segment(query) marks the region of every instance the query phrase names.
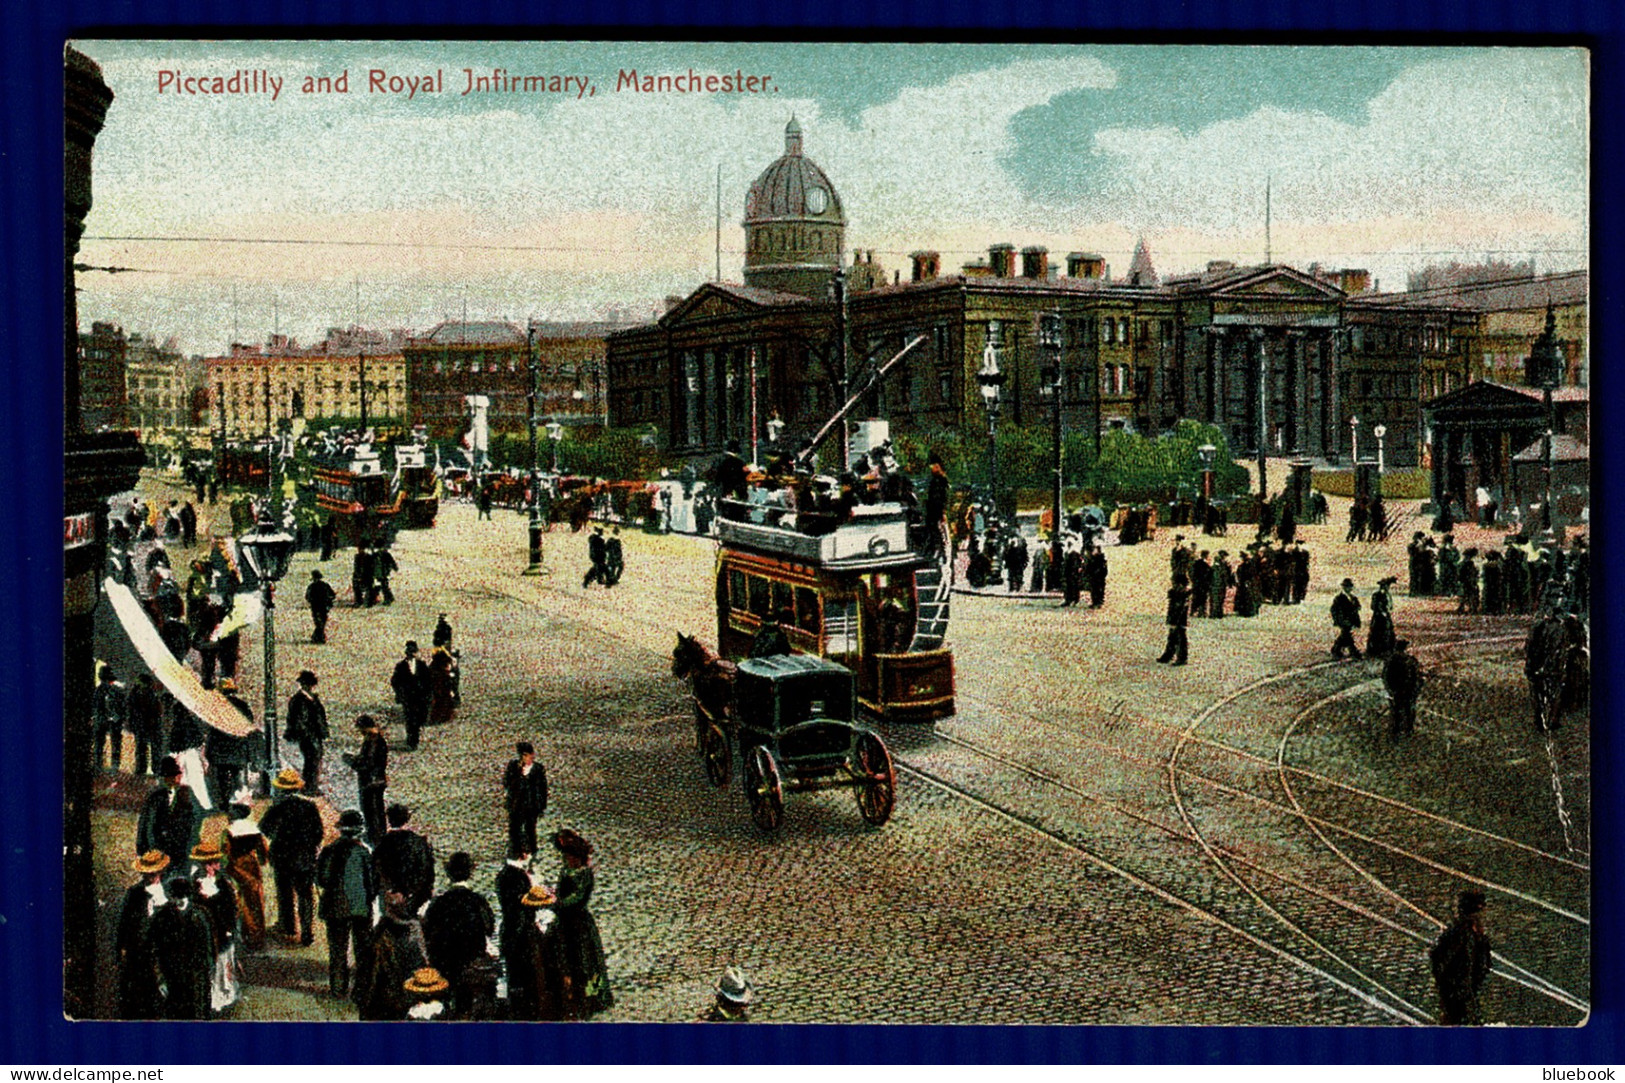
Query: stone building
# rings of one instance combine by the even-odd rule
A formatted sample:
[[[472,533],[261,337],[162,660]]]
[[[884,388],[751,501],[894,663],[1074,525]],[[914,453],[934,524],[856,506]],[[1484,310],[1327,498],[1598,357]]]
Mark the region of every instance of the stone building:
[[[81,422],[89,432],[129,428],[131,421],[127,408],[127,369],[128,340],[122,327],[108,322],[95,321],[90,331],[77,333],[78,364],[78,384],[75,402]]]
[[[232,437],[250,437],[276,431],[280,424],[298,416],[313,421],[359,424],[364,415],[369,425],[385,421],[402,425],[407,407],[403,350],[406,331],[379,332],[354,327],[329,329],[323,341],[303,347],[287,335],[273,335],[265,345],[232,344],[228,355],[204,358],[204,379],[211,394],[209,426]]]
[[[1099,254],[1075,250],[1057,267],[1044,247],[994,243],[985,255],[945,275],[940,252],[914,251],[910,273],[889,279],[871,251],[857,250],[843,267],[845,213],[835,186],[804,154],[800,125],[786,129],[786,153],[766,168],[746,194],[744,284],[706,282],[651,324],[610,335],[607,356],[610,423],[652,426],[663,445],[680,454],[712,455],[728,440],[762,440],[769,417],[784,420],[788,441],[808,433],[845,401],[847,387],[916,338],[922,339],[857,413],[887,417],[895,430],[984,430],[986,417],[976,375],[990,341],[1003,376],[1000,424],[1029,425],[1050,417],[1051,354],[1038,342],[1039,316],[1056,312],[1063,323],[1060,384],[1065,425],[1095,431],[1117,427],[1155,434],[1188,417],[1218,425],[1236,453],[1300,455],[1335,463],[1376,452],[1375,427],[1383,425],[1386,463],[1414,467],[1427,459],[1422,403],[1500,371],[1494,358],[1533,338],[1517,284],[1395,294],[1372,293],[1368,271],[1211,262],[1201,272],[1159,276],[1148,243],[1139,240],[1126,278],[1115,278]],[[1583,273],[1542,281],[1580,296],[1570,313],[1571,332],[1584,339]],[[1584,379],[1583,343],[1570,339],[1572,380]]]

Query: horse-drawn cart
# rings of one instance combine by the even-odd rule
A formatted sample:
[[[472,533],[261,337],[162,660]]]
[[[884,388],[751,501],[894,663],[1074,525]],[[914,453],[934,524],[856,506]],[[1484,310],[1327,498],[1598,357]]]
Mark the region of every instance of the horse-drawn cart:
[[[691,638],[681,636],[673,658],[673,675],[692,678],[695,695],[697,741],[707,778],[718,789],[732,779],[736,747],[741,762],[743,787],[753,820],[762,830],[772,831],[782,824],[784,793],[840,788],[853,789],[862,819],[876,827],[889,821],[895,801],[895,769],[888,751],[877,733],[857,724],[855,675],[844,666],[810,655],[778,655],[732,663],[721,662]]]

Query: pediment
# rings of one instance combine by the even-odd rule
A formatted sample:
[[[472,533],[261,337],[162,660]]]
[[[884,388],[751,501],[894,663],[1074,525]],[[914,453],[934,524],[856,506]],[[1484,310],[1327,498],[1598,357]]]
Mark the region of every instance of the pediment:
[[[669,328],[695,322],[751,313],[759,310],[761,306],[707,282],[665,315],[659,322]]]
[[[1231,300],[1262,299],[1277,300],[1281,299],[1334,301],[1342,299],[1346,294],[1337,287],[1286,267],[1272,267],[1216,288],[1213,292],[1213,297]]]
[[[1424,408],[1431,412],[1470,413],[1525,412],[1538,411],[1540,404],[1537,392],[1481,379],[1424,403]]]

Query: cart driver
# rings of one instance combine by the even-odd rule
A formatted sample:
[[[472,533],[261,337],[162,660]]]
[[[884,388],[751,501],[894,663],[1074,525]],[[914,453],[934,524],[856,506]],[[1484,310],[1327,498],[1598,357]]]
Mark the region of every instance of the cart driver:
[[[793,625],[794,615],[790,610],[782,610],[776,619],[764,622],[759,628],[752,643],[748,657],[753,658],[762,658],[793,653],[784,628]]]

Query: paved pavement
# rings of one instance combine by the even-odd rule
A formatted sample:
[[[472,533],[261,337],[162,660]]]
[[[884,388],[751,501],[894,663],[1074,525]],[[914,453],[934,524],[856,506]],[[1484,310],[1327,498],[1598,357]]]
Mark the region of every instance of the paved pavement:
[[[283,590],[277,662],[285,697],[299,668],[316,669],[335,725],[327,782],[335,806],[353,801],[354,785],[337,752],[357,745],[348,721],[363,710],[398,720],[387,678],[405,638],[427,641],[438,611],[448,611],[463,654],[464,709],[410,754],[393,726],[390,799],[407,802],[440,854],[470,850],[488,886],[504,840],[500,775],[517,739],[534,741],[554,792],[543,828],[573,825],[596,844],[600,886],[593,905],[609,951],[618,1020],[687,1021],[699,1015],[723,966],[740,964],[760,990],[757,1020],[1034,1023],[1399,1024],[1427,1021],[1436,1011],[1425,951],[1463,886],[1490,892],[1489,929],[1501,953],[1484,999],[1492,1020],[1573,1025],[1589,1003],[1589,767],[1585,720],[1575,717],[1547,746],[1527,723],[1518,650],[1527,626],[1515,618],[1456,618],[1445,600],[1396,597],[1396,619],[1431,673],[1415,738],[1390,743],[1375,664],[1329,661],[1328,598],[1345,573],[1367,592],[1379,576],[1404,572],[1404,543],[1345,545],[1334,524],[1301,529],[1317,558],[1307,604],[1192,624],[1190,666],[1158,667],[1169,532],[1140,547],[1114,547],[1105,609],[1062,610],[1052,598],[954,597],[959,715],[936,725],[882,728],[899,766],[898,809],[883,829],[865,826],[848,792],[788,795],[784,827],[770,837],[753,827],[738,783],[713,791],[695,755],[686,689],[668,674],[677,630],[715,639],[710,540],[626,532],[627,576],[618,587],[581,589],[585,536],[548,535],[549,577],[524,578],[525,522],[512,512],[478,523],[471,506],[447,505],[436,529],[399,535],[395,606],[335,611],[326,646],[296,641],[308,627],[295,601],[317,560],[301,553]],[[239,1018],[344,1018],[345,1006],[323,996],[325,951],[322,944],[254,959]],[[97,822],[108,844],[99,887],[112,900],[128,878],[110,859],[128,854],[129,801],[107,800]],[[260,688],[258,632],[245,633],[243,687]],[[344,553],[327,565],[337,586],[349,577]],[[543,854],[538,873],[550,880],[557,865]]]

